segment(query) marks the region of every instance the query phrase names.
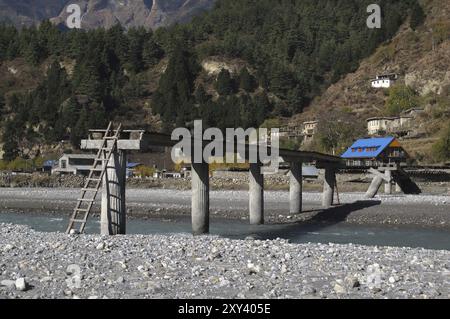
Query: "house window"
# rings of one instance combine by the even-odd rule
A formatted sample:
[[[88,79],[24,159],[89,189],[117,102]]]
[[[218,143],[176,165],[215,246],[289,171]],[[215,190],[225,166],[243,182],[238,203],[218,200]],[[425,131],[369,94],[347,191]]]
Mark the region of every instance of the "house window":
[[[363,152],[363,148],[358,148],[358,152]]]

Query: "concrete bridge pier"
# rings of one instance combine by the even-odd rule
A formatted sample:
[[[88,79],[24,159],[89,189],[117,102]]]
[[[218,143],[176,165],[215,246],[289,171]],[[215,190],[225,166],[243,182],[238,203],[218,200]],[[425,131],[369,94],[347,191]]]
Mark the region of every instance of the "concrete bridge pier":
[[[202,163],[198,164],[192,163],[192,209],[191,213],[192,221],[192,229],[194,235],[201,235],[209,233],[209,165],[206,163]]]
[[[113,235],[126,234],[126,202],[125,198],[126,178],[126,170],[127,156],[126,151],[115,151],[111,156],[109,162],[102,164],[106,166],[106,172],[103,177],[102,184],[101,213],[101,235]]]
[[[389,194],[388,195],[392,194],[392,171],[388,169],[385,172],[385,176],[386,180],[385,185],[385,194]]]
[[[290,181],[290,214],[300,214],[302,211],[302,184],[303,180],[302,175],[302,162],[291,162]]]
[[[336,171],[334,167],[330,166],[326,166],[325,169],[324,184],[323,193],[322,206],[325,208],[330,208],[333,204],[334,194],[336,182]]]
[[[383,179],[379,176],[375,176],[372,181],[367,192],[366,193],[365,197],[370,199],[375,197],[377,193],[383,182]]]
[[[250,164],[249,183],[249,203],[250,225],[260,225],[264,224],[264,177],[261,172],[261,166],[263,165],[259,164]]]

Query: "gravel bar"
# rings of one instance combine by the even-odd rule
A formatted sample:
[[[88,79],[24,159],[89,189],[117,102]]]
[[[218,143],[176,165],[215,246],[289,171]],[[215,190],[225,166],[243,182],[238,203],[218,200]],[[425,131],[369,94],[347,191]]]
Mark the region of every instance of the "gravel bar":
[[[36,232],[25,226],[6,224],[0,224],[0,298],[225,298],[399,298],[450,298],[450,251],[436,251],[421,249],[359,246],[355,245],[291,244],[285,240],[262,241],[252,240],[232,240],[211,236],[193,237],[189,235],[165,236],[161,235],[147,236],[140,235],[107,237],[92,235],[67,235],[60,233],[44,233]]]

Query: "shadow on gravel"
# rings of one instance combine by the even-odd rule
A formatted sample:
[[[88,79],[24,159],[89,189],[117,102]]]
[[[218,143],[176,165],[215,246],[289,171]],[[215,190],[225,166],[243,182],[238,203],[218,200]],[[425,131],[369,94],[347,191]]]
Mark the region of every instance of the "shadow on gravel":
[[[270,237],[277,238],[284,238],[288,233],[297,234],[307,231],[308,232],[314,232],[326,227],[346,221],[347,217],[354,212],[363,210],[372,207],[380,205],[382,201],[358,201],[353,203],[336,206],[328,209],[316,210],[312,210],[301,213],[311,213],[318,212],[316,214],[306,221],[302,221],[292,224],[287,225],[282,229],[276,230],[272,230]]]
[[[320,210],[316,215],[308,221],[312,223],[317,222],[323,223],[322,222],[338,223],[346,220],[347,216],[354,212],[362,210],[368,208],[381,205],[381,201],[376,201],[370,200],[372,201],[358,201],[353,203],[336,206],[324,210]]]

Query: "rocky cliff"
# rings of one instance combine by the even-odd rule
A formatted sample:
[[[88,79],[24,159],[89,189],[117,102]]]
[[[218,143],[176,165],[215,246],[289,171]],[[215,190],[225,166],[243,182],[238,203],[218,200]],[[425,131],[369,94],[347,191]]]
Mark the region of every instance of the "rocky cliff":
[[[178,22],[188,22],[193,16],[211,8],[216,0],[69,0],[39,0],[35,1],[27,0],[0,0],[0,21],[4,21],[12,23],[17,26],[21,26],[34,24],[44,19],[50,19],[55,23],[60,24],[66,21],[68,14],[66,11],[67,6],[71,4],[78,4],[82,12],[82,28],[110,27],[118,23],[128,28],[130,27],[141,26],[154,29],[162,26],[166,26]]]

